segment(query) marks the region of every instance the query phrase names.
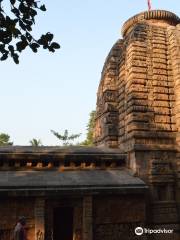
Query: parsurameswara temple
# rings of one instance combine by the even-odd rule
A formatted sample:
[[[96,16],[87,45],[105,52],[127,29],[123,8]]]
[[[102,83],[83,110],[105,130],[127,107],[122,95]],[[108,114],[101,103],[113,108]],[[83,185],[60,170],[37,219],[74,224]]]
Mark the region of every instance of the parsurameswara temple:
[[[118,40],[112,48],[105,62],[97,96],[96,125],[94,133],[95,141],[95,147],[0,147],[0,240],[12,240],[13,230],[19,216],[25,216],[27,220],[27,230],[28,240],[122,240],[151,239],[180,240],[180,234],[180,18],[171,12],[160,10],[155,10],[141,13],[129,19],[122,28],[123,39]],[[134,233],[136,227],[141,227],[144,232],[141,236]],[[151,235],[149,230],[156,230]]]

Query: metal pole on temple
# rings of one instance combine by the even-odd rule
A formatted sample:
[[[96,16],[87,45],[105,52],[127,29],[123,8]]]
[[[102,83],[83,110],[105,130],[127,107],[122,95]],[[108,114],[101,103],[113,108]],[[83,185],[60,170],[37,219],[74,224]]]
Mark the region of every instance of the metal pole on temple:
[[[151,11],[152,7],[151,6],[151,0],[148,0],[148,11]]]

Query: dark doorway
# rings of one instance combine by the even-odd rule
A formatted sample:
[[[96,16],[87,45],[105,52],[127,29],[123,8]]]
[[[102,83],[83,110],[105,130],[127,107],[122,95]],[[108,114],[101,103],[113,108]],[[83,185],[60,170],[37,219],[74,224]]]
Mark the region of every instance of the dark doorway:
[[[69,207],[62,207],[54,209],[54,217],[53,236],[53,240],[73,240],[73,208]]]

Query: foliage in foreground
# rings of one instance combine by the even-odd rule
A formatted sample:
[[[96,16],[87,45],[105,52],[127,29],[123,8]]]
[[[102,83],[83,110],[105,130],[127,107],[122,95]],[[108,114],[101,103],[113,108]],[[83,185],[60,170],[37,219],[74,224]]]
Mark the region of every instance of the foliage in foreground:
[[[42,35],[39,39],[35,39],[32,34],[32,28],[35,23],[35,17],[37,16],[38,10],[46,11],[45,5],[40,3],[42,1],[30,0],[8,0],[9,4],[9,9],[5,9],[5,0],[0,0],[0,51],[1,55],[0,60],[3,61],[7,59],[8,57],[12,57],[15,63],[18,64],[19,62],[19,54],[28,47],[34,52],[36,53],[41,46],[43,49],[47,49],[51,52],[55,52],[55,50],[60,48],[59,44],[53,41],[53,37],[54,37],[52,33],[48,32]],[[10,12],[10,14],[7,13]]]

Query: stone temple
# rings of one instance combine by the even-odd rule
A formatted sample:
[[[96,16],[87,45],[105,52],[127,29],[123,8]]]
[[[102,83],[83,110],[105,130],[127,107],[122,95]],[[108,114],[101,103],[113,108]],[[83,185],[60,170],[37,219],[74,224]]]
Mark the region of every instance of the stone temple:
[[[0,240],[12,240],[14,226],[19,216],[25,216],[27,220],[27,226],[28,240],[123,240],[150,239],[180,240],[180,234],[180,18],[171,12],[160,10],[155,10],[141,13],[131,18],[123,25],[122,32],[123,38],[117,41],[111,50],[105,62],[97,96],[96,123],[94,134],[95,147],[0,147]],[[144,233],[140,236],[135,234],[135,228],[142,227]],[[149,230],[155,230],[150,234]]]

